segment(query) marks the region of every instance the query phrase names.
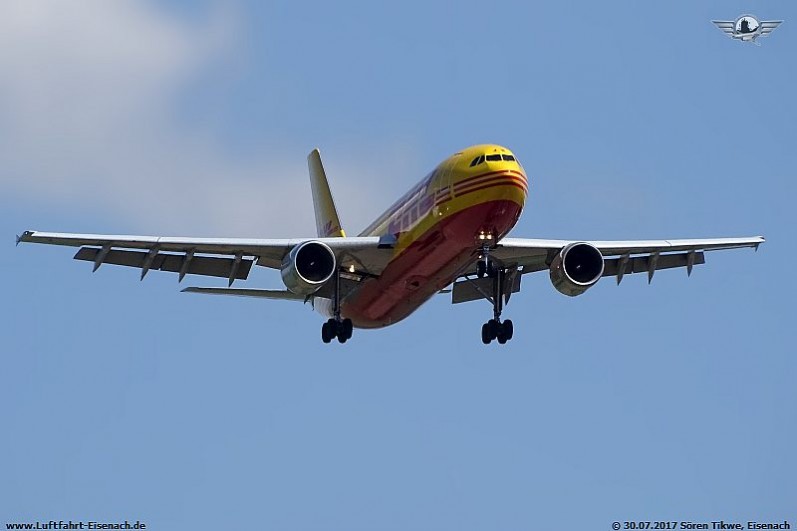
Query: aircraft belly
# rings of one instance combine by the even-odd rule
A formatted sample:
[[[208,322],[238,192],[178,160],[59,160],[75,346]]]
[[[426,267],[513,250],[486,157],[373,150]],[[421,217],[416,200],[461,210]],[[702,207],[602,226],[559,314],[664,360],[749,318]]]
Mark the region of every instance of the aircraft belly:
[[[354,326],[361,328],[375,328],[387,326],[403,320],[429,299],[451,283],[461,271],[471,264],[479,250],[477,236],[486,226],[496,231],[495,238],[502,238],[515,223],[522,207],[514,201],[498,200],[473,205],[443,218],[423,235],[401,251],[384,270],[379,278],[364,281],[362,286],[344,300],[341,309],[343,316],[352,319]]]

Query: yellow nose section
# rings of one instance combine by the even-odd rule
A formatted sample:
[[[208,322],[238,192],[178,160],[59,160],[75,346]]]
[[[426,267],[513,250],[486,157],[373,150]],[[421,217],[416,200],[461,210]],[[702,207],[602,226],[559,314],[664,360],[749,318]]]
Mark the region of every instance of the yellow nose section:
[[[498,145],[485,144],[470,147],[458,154],[456,168],[451,177],[452,194],[456,198],[462,198],[464,207],[483,202],[501,200],[509,200],[523,208],[528,191],[528,179],[523,168],[510,150]]]

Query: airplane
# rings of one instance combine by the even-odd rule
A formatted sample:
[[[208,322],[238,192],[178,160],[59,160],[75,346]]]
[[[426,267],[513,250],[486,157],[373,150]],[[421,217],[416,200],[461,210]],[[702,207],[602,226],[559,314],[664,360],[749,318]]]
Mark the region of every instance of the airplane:
[[[547,270],[554,288],[570,297],[581,295],[605,276],[615,276],[618,286],[626,274],[646,273],[650,283],[656,270],[684,267],[690,276],[694,265],[705,264],[704,251],[757,247],[766,240],[762,237],[625,241],[595,241],[506,238],[521,215],[529,189],[529,178],[517,158],[507,148],[492,144],[471,146],[448,157],[356,237],[345,236],[317,148],[307,156],[317,232],[316,237],[284,239],[228,239],[78,234],[25,231],[16,241],[81,247],[73,258],[93,262],[94,272],[104,263],[140,268],[141,281],[151,269],[178,273],[178,283],[188,274],[227,278],[227,287],[187,287],[183,292],[309,302],[312,308],[328,318],[322,325],[321,341],[344,343],[352,337],[354,328],[381,328],[401,322],[437,293],[450,293],[454,304],[483,299],[492,303],[493,317],[481,326],[482,342],[503,344],[512,339],[515,327],[510,319],[502,320],[502,313],[512,294],[519,292],[523,275]],[[280,270],[285,289],[273,290],[231,287],[236,280],[246,280],[253,265]]]

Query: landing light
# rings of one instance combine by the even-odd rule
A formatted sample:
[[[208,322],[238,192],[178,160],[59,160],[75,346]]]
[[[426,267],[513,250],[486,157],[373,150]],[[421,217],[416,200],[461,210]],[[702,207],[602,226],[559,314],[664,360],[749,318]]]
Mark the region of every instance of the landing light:
[[[354,273],[355,271],[355,267],[354,265],[350,265],[349,267],[349,271],[350,273]]]

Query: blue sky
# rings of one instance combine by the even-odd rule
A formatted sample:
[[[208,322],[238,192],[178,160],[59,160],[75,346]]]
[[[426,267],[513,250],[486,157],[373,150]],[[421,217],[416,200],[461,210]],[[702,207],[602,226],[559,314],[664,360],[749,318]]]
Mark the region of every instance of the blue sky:
[[[608,529],[614,520],[790,519],[794,526],[797,345],[792,274],[797,123],[794,64],[796,7],[787,1],[668,2],[320,3],[82,1],[69,5],[18,0],[0,6],[0,231],[9,243],[0,247],[2,359],[0,402],[0,520],[141,519],[155,529]],[[526,208],[513,237],[600,239],[767,236],[761,250],[711,253],[688,280],[684,271],[658,272],[651,286],[635,275],[618,286],[606,279],[579,298],[558,295],[544,273],[527,278],[504,314],[515,322],[515,339],[503,347],[481,345],[478,328],[491,314],[487,302],[457,306],[441,295],[395,328],[359,332],[344,346],[320,343],[321,318],[300,304],[181,295],[175,276],[104,267],[95,274],[67,248],[12,245],[12,236],[24,230],[210,236],[284,237],[315,234],[305,156],[320,147],[346,230],[356,233],[439,162],[459,148],[484,141],[505,144],[521,159],[533,183]],[[757,48],[730,40],[709,23],[745,13],[786,21]],[[247,285],[279,288],[279,273],[257,269]],[[187,278],[183,285],[218,285],[214,280]]]

